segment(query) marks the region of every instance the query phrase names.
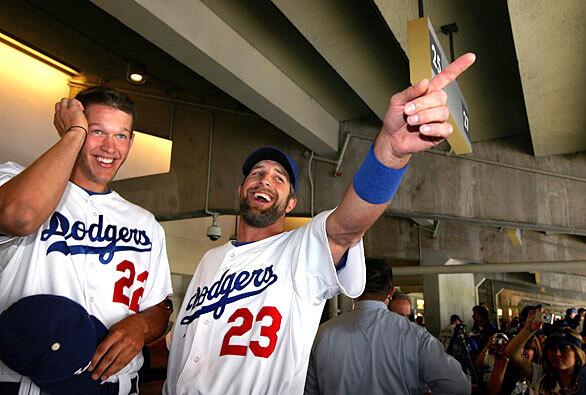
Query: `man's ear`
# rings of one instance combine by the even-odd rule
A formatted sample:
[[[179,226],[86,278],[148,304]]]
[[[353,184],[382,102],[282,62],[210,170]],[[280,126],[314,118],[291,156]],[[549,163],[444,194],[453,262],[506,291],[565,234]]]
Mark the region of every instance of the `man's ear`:
[[[130,139],[130,144],[129,149],[131,149],[134,141],[135,133],[133,132],[131,132]]]
[[[387,296],[384,303],[388,306],[395,291],[395,287],[391,287]]]
[[[292,211],[296,206],[298,202],[298,201],[297,197],[289,197],[286,208],[285,213],[288,213]]]

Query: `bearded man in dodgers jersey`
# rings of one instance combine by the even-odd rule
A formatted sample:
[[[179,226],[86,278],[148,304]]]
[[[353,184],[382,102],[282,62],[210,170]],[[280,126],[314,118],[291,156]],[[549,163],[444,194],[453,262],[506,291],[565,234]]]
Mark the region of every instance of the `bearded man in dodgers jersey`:
[[[382,129],[337,208],[320,214],[305,226],[289,232],[283,232],[284,216],[296,207],[297,172],[295,163],[284,153],[276,148],[266,147],[254,151],[245,161],[243,167],[244,180],[239,190],[241,212],[236,242],[230,242],[207,252],[200,262],[188,289],[172,333],[167,379],[163,392],[168,395],[201,394],[303,394],[310,352],[325,301],[340,292],[354,298],[362,293],[365,282],[364,253],[361,239],[366,230],[377,220],[396,191],[412,153],[423,151],[440,143],[450,135],[452,128],[448,122],[447,95],[442,89],[473,63],[476,56],[467,53],[456,60],[430,81],[424,80],[393,96],[385,116]]]

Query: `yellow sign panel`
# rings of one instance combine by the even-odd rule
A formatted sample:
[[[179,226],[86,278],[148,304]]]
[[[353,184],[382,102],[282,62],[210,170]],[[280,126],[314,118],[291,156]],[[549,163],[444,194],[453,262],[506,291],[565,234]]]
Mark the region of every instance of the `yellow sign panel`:
[[[428,16],[414,20],[408,21],[408,53],[410,69],[410,80],[413,85],[424,79],[431,79],[449,64]],[[472,146],[469,137],[470,118],[466,102],[456,81],[454,81],[444,89],[448,95],[448,106],[450,113],[449,121],[453,128],[453,132],[448,141],[456,154],[472,153]]]

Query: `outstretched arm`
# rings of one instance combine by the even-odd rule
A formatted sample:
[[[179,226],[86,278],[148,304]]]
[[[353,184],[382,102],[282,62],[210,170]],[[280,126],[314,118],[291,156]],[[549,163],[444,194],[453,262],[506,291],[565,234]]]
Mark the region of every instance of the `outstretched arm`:
[[[167,303],[164,301],[139,313],[127,317],[112,326],[109,331],[108,336],[101,342],[92,358],[90,366],[88,370],[92,372],[92,378],[95,380],[100,379],[104,381],[125,367],[142,349],[145,344],[149,343],[162,336],[167,327],[169,318],[172,312]]]
[[[26,236],[36,231],[47,219],[55,209],[61,198],[71,174],[78,154],[84,143],[87,132],[88,124],[82,104],[74,99],[62,99],[55,107],[54,124],[61,137],[60,141],[53,146],[21,173],[0,187],[0,234],[4,234],[16,236]]]
[[[539,317],[541,317],[541,309],[529,311],[525,324],[521,331],[514,337],[511,340],[507,345],[504,351],[505,356],[509,357],[512,363],[523,375],[527,380],[531,380],[533,375],[533,367],[532,362],[527,359],[523,354],[524,346],[534,333],[536,331],[541,328],[542,323]]]
[[[388,177],[393,177],[393,169],[397,170],[405,167],[413,153],[424,151],[437,145],[451,135],[452,127],[448,121],[447,94],[442,90],[475,62],[475,54],[468,53],[458,58],[430,81],[424,79],[417,84],[408,88],[392,97],[383,121],[383,126],[375,141],[373,148],[374,159],[370,154],[356,176],[353,184],[348,187],[338,208],[328,217],[326,225],[330,250],[337,265],[348,248],[357,243],[366,231],[383,213],[390,198],[384,189],[388,183]],[[370,175],[370,179],[365,182],[365,175]]]

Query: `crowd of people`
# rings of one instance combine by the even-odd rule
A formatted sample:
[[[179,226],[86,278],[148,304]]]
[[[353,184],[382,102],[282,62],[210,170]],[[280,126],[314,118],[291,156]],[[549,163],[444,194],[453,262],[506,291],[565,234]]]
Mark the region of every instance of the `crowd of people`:
[[[488,308],[481,306],[474,306],[472,316],[474,324],[470,330],[463,324],[459,316],[454,314],[450,318],[450,324],[441,330],[440,339],[447,353],[454,356],[474,383],[472,392],[492,395],[505,394],[579,394],[586,393],[585,345],[584,317],[586,312],[584,308],[567,308],[565,317],[554,320],[552,314],[543,310],[542,305],[528,305],[523,308],[518,316],[510,320],[502,320],[500,330],[490,321]]]
[[[517,395],[586,394],[585,339],[584,323],[586,308],[567,308],[565,317],[554,319],[555,315],[544,310],[541,305],[527,305],[514,319],[501,319],[498,328],[492,320],[487,305],[475,305],[471,311],[472,324],[469,328],[458,314],[452,314],[448,325],[444,327],[436,338],[416,319],[423,316],[419,313],[415,314],[410,296],[394,289],[392,275],[387,263],[367,258],[365,292],[357,298],[354,310],[327,321],[320,326],[312,349],[305,390],[306,394],[402,393],[417,394],[513,394]]]
[[[563,318],[543,309],[543,305],[526,305],[517,317],[500,318],[499,329],[492,321],[486,304],[472,307],[472,324],[470,329],[458,314],[451,314],[449,324],[440,331],[437,344],[428,337],[428,348],[432,342],[434,347],[427,349],[417,348],[418,352],[408,351],[409,362],[401,361],[399,357],[380,357],[381,350],[386,350],[384,342],[364,331],[359,331],[362,343],[360,349],[369,353],[359,353],[362,359],[378,361],[378,369],[387,369],[386,380],[394,377],[389,371],[397,372],[404,381],[401,387],[394,378],[393,388],[405,388],[417,382],[422,393],[458,393],[467,389],[470,393],[495,395],[514,394],[548,395],[553,394],[586,394],[586,330],[584,326],[586,309],[571,307],[566,310]],[[390,314],[409,329],[397,330],[402,325],[387,325],[393,318],[379,311],[376,319],[372,316],[370,325],[359,325],[384,330],[399,342],[409,344],[410,339],[421,335],[422,325],[415,319],[422,314],[415,315],[410,296],[392,288],[385,301]],[[356,318],[365,314],[364,299],[376,299],[371,295],[362,295],[357,304],[357,311],[341,319],[326,323],[320,328],[312,356],[308,383],[312,385],[320,375],[315,369],[325,353],[324,348],[335,349],[324,345],[327,339],[346,342],[343,332],[335,332],[343,321],[347,327]],[[454,369],[448,356],[459,362],[458,368],[449,372],[455,379],[443,382],[444,388],[436,384],[443,379],[437,370],[423,379],[417,379],[404,374],[406,365],[425,374],[425,365],[421,361],[443,359],[444,369]],[[342,374],[345,378],[328,373],[329,378],[341,384],[351,375]],[[471,385],[465,388],[460,380],[462,372]],[[369,376],[383,386],[389,385],[375,376]],[[446,355],[438,354],[437,347],[439,343]],[[394,347],[405,353],[405,346],[399,347]],[[373,388],[371,382],[367,388]]]

